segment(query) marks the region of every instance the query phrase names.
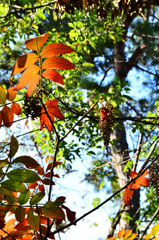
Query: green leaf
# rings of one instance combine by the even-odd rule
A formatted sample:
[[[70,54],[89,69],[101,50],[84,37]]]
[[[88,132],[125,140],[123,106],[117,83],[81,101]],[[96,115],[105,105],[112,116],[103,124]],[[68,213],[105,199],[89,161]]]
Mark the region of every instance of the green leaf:
[[[19,145],[17,140],[12,134],[11,138],[10,147],[10,151],[8,155],[9,158],[12,159],[18,150]]]
[[[44,216],[48,218],[59,219],[63,220],[65,219],[65,215],[63,211],[60,207],[55,207],[55,203],[54,202],[48,201],[44,206],[43,208],[42,206],[42,209]]]
[[[30,170],[24,169],[14,169],[8,173],[7,176],[10,180],[15,181],[17,181],[18,183],[18,181],[26,183],[30,183],[35,182],[39,180],[40,180],[40,178],[37,173],[34,172]]]
[[[24,208],[20,206],[21,207],[16,208],[15,213],[16,220],[19,222],[22,222],[25,218],[26,211],[25,208]]]
[[[39,19],[44,20],[46,19],[46,16],[42,13],[41,12],[36,14]]]
[[[28,188],[27,190],[21,193],[18,199],[18,202],[21,206],[22,205],[28,202],[30,195],[30,191]]]
[[[10,191],[2,187],[0,187],[0,194],[5,195],[9,195],[13,192],[11,191]]]
[[[14,196],[10,194],[11,195],[7,195],[6,198],[9,204],[13,205],[15,202],[15,197]]]
[[[29,156],[19,156],[21,157],[17,157],[12,163],[23,163],[26,167],[30,169],[34,169],[38,167],[39,166],[40,166],[38,162],[37,164],[37,161],[31,157]]]
[[[10,191],[17,192],[22,192],[26,190],[26,186],[22,183],[18,182],[15,182],[11,180],[7,180],[1,183],[2,188],[6,189]]]
[[[30,205],[34,205],[41,201],[45,195],[45,192],[40,192],[36,194],[35,194],[30,201]]]
[[[34,215],[33,210],[31,207],[28,212],[27,219],[30,226],[32,230],[37,231],[39,230],[40,218],[40,216]]]

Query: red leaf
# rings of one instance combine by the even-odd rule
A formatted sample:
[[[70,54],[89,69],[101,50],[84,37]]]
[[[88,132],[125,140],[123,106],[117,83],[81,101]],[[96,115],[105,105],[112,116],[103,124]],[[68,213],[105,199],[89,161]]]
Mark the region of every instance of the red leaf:
[[[51,43],[44,47],[41,53],[41,56],[42,58],[46,58],[54,56],[60,54],[64,54],[74,52],[76,51],[74,50],[70,47],[64,44],[56,43]]]
[[[64,120],[64,116],[62,114],[60,110],[57,106],[58,102],[58,100],[49,100],[51,101],[47,101],[45,104],[48,108],[49,113],[53,114],[54,116],[62,120]]]
[[[23,88],[36,76],[40,69],[39,66],[35,65],[31,65],[33,66],[28,67],[24,72],[21,77],[20,76],[19,82],[14,88],[14,90],[19,90]]]
[[[59,57],[51,57],[47,59],[43,62],[42,68],[45,69],[55,69],[68,70],[75,69],[74,65],[69,61],[63,58]]]
[[[44,178],[42,181],[43,184],[46,185],[50,185],[50,180],[50,178]],[[51,184],[54,185],[56,184],[52,181],[52,183]]]
[[[8,106],[4,106],[1,112],[3,121],[5,126],[8,127],[9,127],[13,124],[13,120],[14,118],[13,111]]]
[[[2,124],[2,114],[0,110],[0,127]]]
[[[15,227],[16,229],[21,230],[26,227],[26,226],[28,223],[28,221],[26,217],[23,221],[24,222],[18,223]]]
[[[35,50],[38,52],[45,43],[49,36],[49,33],[46,33],[44,34],[34,38],[29,39],[25,42],[26,46],[30,49]]]
[[[57,72],[53,70],[48,70],[44,71],[42,75],[44,75],[42,76],[58,84],[59,85],[64,86],[64,82],[62,76]]]
[[[27,186],[29,187],[27,188],[34,189],[38,186],[37,182],[33,182],[35,183],[31,183]]]
[[[58,105],[58,100],[48,100],[50,101],[46,101],[45,104],[48,108],[56,108]]]
[[[47,225],[47,218],[43,216],[40,216],[40,223],[45,225],[46,223]],[[51,225],[51,220],[49,218],[49,222]]]
[[[52,124],[51,124],[50,120],[46,114],[44,108],[43,108],[41,112],[40,121],[40,130],[42,130],[44,125],[46,126],[49,132],[51,132],[52,128]],[[53,123],[54,121],[54,117],[48,113],[52,121]]]
[[[39,166],[34,169],[39,172],[37,173],[40,175],[44,175],[44,169],[40,166]]]
[[[43,184],[39,185],[39,188],[38,188],[40,192],[46,191],[45,190],[45,188]]]
[[[130,176],[132,177],[130,178],[135,178],[137,175],[136,171],[131,171]]]
[[[54,121],[54,116],[62,120],[64,120],[64,116],[62,114],[60,110],[57,106],[58,102],[58,100],[50,100],[52,101],[48,101],[44,104],[47,106],[47,113],[49,114],[47,115],[45,112],[45,111],[44,107],[41,112],[40,121],[40,125],[41,123],[40,129],[42,130],[44,125],[46,126],[50,133],[53,127],[52,124]],[[52,121],[52,123],[51,123],[49,118],[48,117],[48,115],[49,115]]]
[[[27,96],[29,97],[31,95],[35,88],[41,77],[38,73],[37,75],[35,75],[29,83],[28,85],[27,92]]]
[[[19,115],[21,114],[21,108],[19,104],[17,103],[12,103],[11,108],[14,114]]]
[[[14,87],[10,87],[7,92],[7,98],[9,101],[13,101],[16,97],[16,93],[17,93],[14,89]]]
[[[144,176],[148,174],[148,171],[146,170],[143,175],[142,175],[138,178],[136,179],[134,183],[133,183],[131,188],[133,189],[137,189],[141,187],[142,186],[149,187],[150,185],[149,179]],[[133,178],[138,174],[134,171],[131,172],[131,177]]]
[[[110,113],[111,112],[107,109],[109,108],[104,107],[103,106],[100,110],[101,115],[102,119],[108,118],[107,117]]]
[[[38,61],[39,57],[34,53],[29,53],[27,54],[26,54],[19,58],[16,62],[14,66],[12,71],[12,75],[18,74],[19,73],[28,67],[32,65],[36,62]]]
[[[131,207],[131,199],[134,193],[133,189],[132,191],[131,188],[132,184],[129,184],[125,190],[124,193],[124,201],[126,205],[130,205]]]
[[[66,214],[69,221],[72,222],[76,219],[75,218],[76,212],[72,211],[68,208],[66,206],[62,205],[62,209],[63,207],[66,211]],[[75,223],[74,225],[76,225]]]
[[[6,93],[5,89],[3,89],[0,85],[0,104],[5,104],[6,102]]]

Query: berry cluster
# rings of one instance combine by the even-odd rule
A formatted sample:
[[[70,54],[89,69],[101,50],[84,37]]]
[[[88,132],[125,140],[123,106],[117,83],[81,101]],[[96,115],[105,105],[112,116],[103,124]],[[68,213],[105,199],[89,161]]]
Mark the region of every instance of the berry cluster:
[[[149,169],[149,177],[151,185],[154,186],[156,193],[159,199],[159,163],[153,163]]]
[[[41,105],[40,98],[34,97],[36,96],[31,96],[29,97],[25,96],[23,109],[25,114],[27,117],[31,117],[32,119],[36,119],[35,118],[40,116],[41,114],[41,109],[42,109]]]
[[[113,106],[109,103],[106,103],[104,107],[103,104],[101,108],[100,107],[100,112],[99,127],[103,135],[104,143],[104,145],[108,152],[108,147],[110,139],[110,136],[112,132],[112,129],[114,125],[114,110]]]

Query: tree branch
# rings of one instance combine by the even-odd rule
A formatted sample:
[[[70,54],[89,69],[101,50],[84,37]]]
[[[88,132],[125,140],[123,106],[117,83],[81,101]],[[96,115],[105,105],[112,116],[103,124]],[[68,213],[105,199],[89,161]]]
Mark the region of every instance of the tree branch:
[[[154,214],[152,218],[146,227],[139,239],[140,240],[142,240],[148,229],[158,214],[159,212],[159,207],[158,207]]]

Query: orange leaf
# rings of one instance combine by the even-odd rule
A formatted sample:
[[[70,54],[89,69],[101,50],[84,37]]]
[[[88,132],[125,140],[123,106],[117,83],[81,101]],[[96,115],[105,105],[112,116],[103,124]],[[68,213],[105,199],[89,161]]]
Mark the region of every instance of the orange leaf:
[[[64,82],[62,76],[57,72],[53,70],[48,70],[44,71],[42,75],[44,75],[42,76],[58,84],[59,85],[64,86]]]
[[[132,197],[134,193],[133,189],[132,191],[131,189],[131,185],[133,184],[129,184],[125,190],[124,193],[124,201],[126,205],[131,205],[131,200],[130,200]]]
[[[40,223],[43,224],[47,224],[47,218],[43,216],[40,216]],[[49,220],[50,225],[51,224],[51,220]]]
[[[126,238],[130,237],[131,233],[132,235],[132,230],[127,230],[124,235],[123,238],[124,239],[128,239]]]
[[[50,120],[46,114],[44,108],[43,108],[41,112],[40,121],[40,130],[42,130],[44,125],[46,126],[49,132],[51,132],[52,128],[52,124],[51,124]],[[54,122],[54,118],[53,115],[52,115],[48,113],[52,121],[53,122]]]
[[[34,189],[38,186],[37,182],[32,182],[34,183],[30,183],[28,186],[28,188],[33,189]]]
[[[7,98],[9,101],[13,101],[15,99],[16,95],[17,92],[14,90],[14,87],[10,87],[7,92]]]
[[[29,83],[28,85],[27,92],[27,96],[29,97],[31,95],[35,88],[41,77],[38,73],[37,75],[35,75]]]
[[[14,118],[13,111],[8,106],[4,106],[1,112],[3,121],[5,126],[8,127],[9,127],[13,124],[13,120]]]
[[[20,76],[19,82],[14,88],[14,90],[19,90],[23,88],[36,76],[40,69],[39,66],[35,65],[31,65],[33,66],[28,67],[24,72],[21,77]]]
[[[19,104],[17,103],[12,103],[11,108],[14,114],[19,115],[21,114],[21,108]]]
[[[49,36],[49,33],[46,33],[44,34],[34,38],[28,39],[25,43],[25,44],[29,49],[36,50],[38,52],[45,43]]]
[[[64,116],[62,114],[60,110],[57,106],[58,102],[58,100],[49,100],[51,101],[47,101],[45,104],[48,108],[48,112],[58,118],[62,120],[64,120]]]
[[[117,235],[119,238],[122,238],[125,232],[124,230],[120,230]]]
[[[53,115],[61,120],[64,120],[64,117],[59,108],[49,108],[48,111],[48,113]]]
[[[23,221],[24,222],[18,223],[15,227],[15,228],[20,230],[24,228],[25,228],[28,223],[28,221],[26,217]]]
[[[0,104],[5,104],[6,102],[6,93],[5,89],[3,89],[0,85]]]
[[[45,69],[55,69],[68,70],[75,69],[74,65],[69,61],[63,58],[59,57],[51,57],[47,59],[43,62],[42,68]]]
[[[133,189],[137,189],[141,187],[141,186],[145,186],[146,187],[150,186],[150,184],[149,179],[144,176],[148,174],[148,171],[146,170],[143,175],[142,174],[139,178],[138,177],[132,185],[131,188]],[[132,179],[133,178],[138,174],[134,171],[132,171],[130,175],[131,175]]]
[[[50,101],[46,101],[45,104],[48,108],[54,108],[58,106],[58,100],[48,100]]]
[[[76,51],[74,50],[70,47],[64,44],[56,43],[51,43],[44,47],[41,53],[41,57],[43,58],[47,58],[60,54],[64,54],[74,52]]]
[[[16,62],[14,66],[12,71],[12,75],[18,74],[19,73],[25,69],[32,65],[36,62],[38,61],[39,57],[34,53],[29,53],[27,54],[26,54],[20,57]]]

